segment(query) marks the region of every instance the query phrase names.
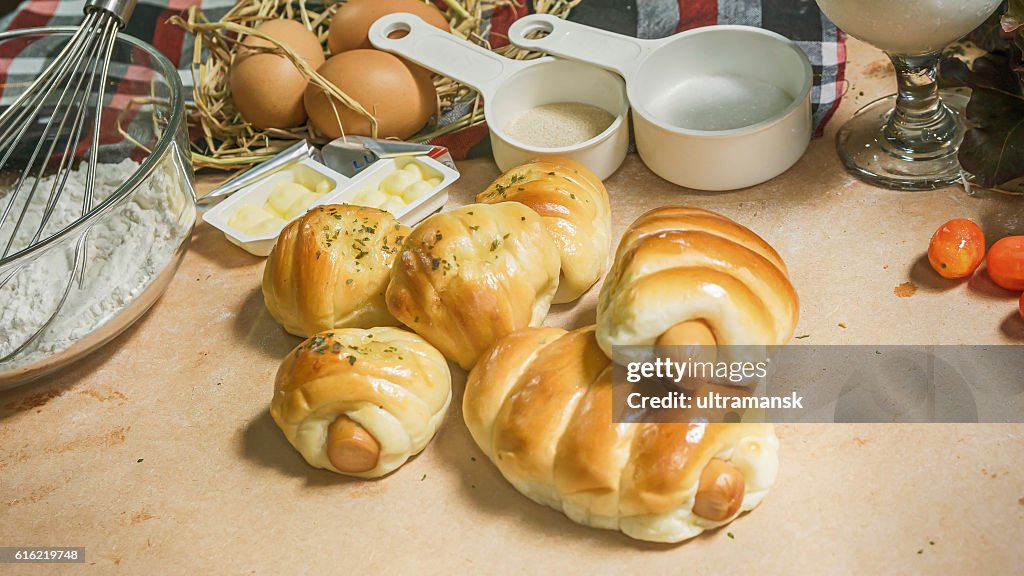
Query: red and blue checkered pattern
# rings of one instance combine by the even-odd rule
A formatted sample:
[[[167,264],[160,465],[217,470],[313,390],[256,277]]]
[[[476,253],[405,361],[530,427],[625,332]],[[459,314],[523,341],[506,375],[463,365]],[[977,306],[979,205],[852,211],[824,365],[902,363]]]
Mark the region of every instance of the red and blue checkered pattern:
[[[741,24],[761,27],[774,31],[794,40],[807,55],[813,67],[812,113],[818,135],[837,108],[845,87],[845,35],[823,16],[812,0],[584,0],[570,14],[570,20],[641,38],[660,38],[683,30],[714,24]],[[192,6],[199,5],[210,20],[217,20],[234,4],[233,0],[140,0],[125,32],[153,44],[179,68],[182,81],[190,93],[192,76],[189,70],[193,56],[194,42],[185,31],[166,22],[170,16],[182,13]],[[48,26],[76,26],[82,19],[82,1],[27,0],[13,13],[0,21],[0,30]],[[456,159],[489,153],[486,126],[475,126],[438,138],[434,143],[448,147]],[[533,11],[533,2],[525,1],[520,3],[506,3],[485,13],[491,24],[489,41],[496,47],[506,44],[505,34],[514,20]],[[441,124],[463,117],[472,104],[465,103],[442,115]],[[12,58],[14,54],[0,54],[0,74],[6,75]],[[26,60],[20,66],[41,66],[42,58],[31,60]],[[18,74],[32,75],[32,69],[18,69]]]

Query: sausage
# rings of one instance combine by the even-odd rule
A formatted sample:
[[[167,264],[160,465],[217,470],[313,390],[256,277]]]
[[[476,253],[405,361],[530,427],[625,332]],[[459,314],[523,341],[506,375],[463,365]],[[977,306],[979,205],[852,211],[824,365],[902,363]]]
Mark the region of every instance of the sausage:
[[[745,484],[743,475],[736,467],[723,460],[715,458],[710,460],[701,475],[693,508],[694,514],[712,521],[723,521],[732,517],[739,509],[742,503],[745,492]]]
[[[688,361],[699,362],[717,362],[717,339],[708,324],[702,320],[688,320],[677,324],[667,330],[656,340],[655,351],[658,357],[668,359],[678,363],[684,363]],[[702,383],[687,379],[676,383],[676,387],[687,389],[694,389]]]
[[[713,346],[717,345],[717,339],[706,322],[702,320],[688,320],[677,324],[665,331],[656,341],[656,345],[661,346]]]
[[[364,472],[374,469],[378,464],[380,453],[380,445],[370,432],[346,415],[340,415],[329,425],[326,450],[328,458],[333,466],[339,471],[345,473],[357,473]]]

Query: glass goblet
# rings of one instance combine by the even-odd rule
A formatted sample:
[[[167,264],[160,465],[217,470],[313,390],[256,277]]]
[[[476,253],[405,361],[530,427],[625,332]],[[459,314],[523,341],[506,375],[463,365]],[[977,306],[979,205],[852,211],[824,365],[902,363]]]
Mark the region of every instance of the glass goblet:
[[[987,19],[1002,4],[999,0],[817,0],[817,4],[828,18],[848,34],[885,51],[895,67],[898,93],[878,99],[864,106],[840,128],[837,137],[837,150],[846,168],[862,179],[875,185],[902,190],[924,190],[944,187],[960,181],[962,172],[956,154],[964,132],[962,117],[968,98],[963,91],[939,91],[937,84],[937,65],[944,47],[967,34]]]

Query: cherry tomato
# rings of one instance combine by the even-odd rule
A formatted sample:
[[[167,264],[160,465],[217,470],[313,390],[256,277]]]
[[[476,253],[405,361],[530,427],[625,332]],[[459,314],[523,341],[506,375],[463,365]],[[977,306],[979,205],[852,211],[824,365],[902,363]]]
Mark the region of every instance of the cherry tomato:
[[[1022,319],[1024,319],[1024,293],[1022,293],[1021,298],[1019,304],[1019,309]]]
[[[1003,288],[1015,291],[1024,291],[1024,236],[1009,236],[999,240],[990,248],[987,260],[988,273],[993,282]]]
[[[985,241],[983,233],[978,225],[967,219],[953,219],[940,226],[931,239],[928,251],[928,259],[935,272],[946,278],[963,278],[971,275],[977,268],[985,257]]]

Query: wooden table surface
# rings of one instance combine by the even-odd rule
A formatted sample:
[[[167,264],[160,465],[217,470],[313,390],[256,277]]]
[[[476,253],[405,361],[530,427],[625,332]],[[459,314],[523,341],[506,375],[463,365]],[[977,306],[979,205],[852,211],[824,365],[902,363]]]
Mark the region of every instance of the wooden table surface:
[[[678,546],[651,545],[574,524],[560,514],[533,504],[513,490],[472,443],[459,411],[464,374],[455,369],[455,397],[443,427],[424,453],[384,480],[360,482],[308,467],[286,441],[267,413],[276,365],[298,341],[279,328],[265,311],[259,287],[263,261],[229,244],[218,231],[200,223],[183,265],[163,299],[139,322],[102,350],[54,376],[0,395],[0,546],[85,546],[85,565],[3,567],[3,574],[143,573],[148,574],[456,573],[565,573],[738,574],[1015,573],[1024,565],[1024,425],[780,425],[781,469],[777,485],[760,507],[727,527]],[[802,301],[799,333],[805,343],[1024,343],[1024,322],[1017,316],[1015,296],[992,285],[982,273],[968,282],[942,282],[922,258],[933,229],[951,217],[975,217],[991,236],[1024,232],[1024,199],[982,194],[972,197],[959,188],[914,194],[872,188],[843,173],[833,148],[833,132],[856,107],[893,89],[891,71],[878,51],[851,40],[848,95],[837,117],[792,170],[766,184],[736,192],[709,194],[680,189],[653,176],[634,155],[607,181],[617,234],[646,209],[663,204],[689,204],[723,212],[764,235],[786,259]],[[466,203],[498,173],[488,159],[459,163],[463,174],[452,190],[451,205]],[[554,307],[548,324],[570,327],[593,323],[595,288],[579,303]],[[202,175],[199,188],[209,189],[217,178]]]

